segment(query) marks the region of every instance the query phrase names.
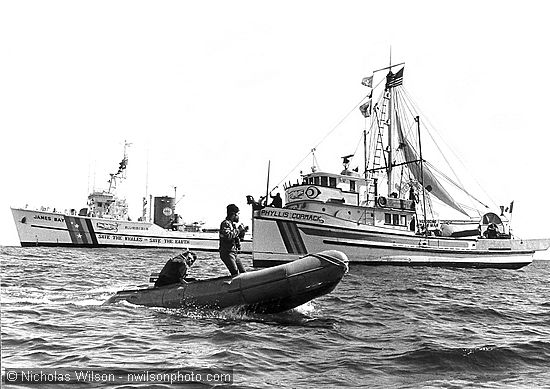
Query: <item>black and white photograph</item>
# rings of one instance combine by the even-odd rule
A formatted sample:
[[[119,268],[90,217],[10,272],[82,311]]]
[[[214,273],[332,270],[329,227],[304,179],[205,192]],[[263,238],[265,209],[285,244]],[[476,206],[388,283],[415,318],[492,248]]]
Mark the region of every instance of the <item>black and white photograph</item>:
[[[543,1],[505,2],[371,1],[189,1],[111,1],[27,0],[0,3],[0,324],[1,388],[534,388],[550,386],[550,125],[545,123],[550,89],[547,7]]]

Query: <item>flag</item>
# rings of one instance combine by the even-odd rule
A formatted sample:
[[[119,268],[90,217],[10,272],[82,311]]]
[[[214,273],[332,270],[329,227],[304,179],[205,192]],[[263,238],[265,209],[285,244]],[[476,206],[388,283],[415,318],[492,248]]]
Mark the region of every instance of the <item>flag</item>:
[[[370,98],[366,103],[360,106],[359,108],[364,117],[370,117],[371,113],[371,109],[372,101]]]
[[[368,77],[364,77],[362,80],[362,85],[366,86],[367,87],[372,87],[373,77],[374,76],[370,76]]]
[[[402,85],[403,81],[403,77],[404,67],[403,67],[396,73],[395,74],[390,71],[387,76],[386,79],[386,90],[394,87]]]
[[[123,157],[125,158],[119,163],[119,168],[117,174],[121,173],[124,169],[126,169],[128,161],[127,157]]]

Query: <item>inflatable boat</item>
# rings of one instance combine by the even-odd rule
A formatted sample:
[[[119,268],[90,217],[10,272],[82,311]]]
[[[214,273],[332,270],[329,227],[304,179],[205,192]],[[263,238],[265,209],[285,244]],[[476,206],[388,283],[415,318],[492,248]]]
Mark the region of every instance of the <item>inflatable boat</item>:
[[[191,307],[202,307],[223,308],[235,306],[242,306],[248,311],[259,313],[275,313],[291,309],[332,291],[348,270],[348,260],[346,255],[338,251],[330,250],[314,254],[310,254],[295,261],[269,268],[243,273],[233,277],[229,276],[202,280],[192,280],[164,286],[120,291],[108,300],[106,304],[125,301],[138,305],[172,308]]]

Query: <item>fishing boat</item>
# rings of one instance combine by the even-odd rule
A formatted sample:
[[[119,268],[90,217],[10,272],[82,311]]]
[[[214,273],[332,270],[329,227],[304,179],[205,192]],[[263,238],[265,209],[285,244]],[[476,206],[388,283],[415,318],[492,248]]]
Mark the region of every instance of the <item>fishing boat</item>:
[[[125,141],[123,158],[119,164],[117,172],[110,175],[109,186],[107,190],[93,190],[88,197],[87,206],[79,209],[58,210],[45,207],[39,209],[19,208],[11,208],[21,246],[80,247],[154,248],[174,248],[207,251],[217,251],[219,246],[218,229],[205,229],[202,222],[184,223],[180,214],[176,213],[176,196],[144,196],[143,201],[143,214],[135,221],[130,219],[126,199],[118,197],[117,190],[119,184],[126,179],[126,170],[128,163],[128,145]],[[252,248],[251,234],[247,234],[241,244],[242,253],[250,253]]]
[[[109,299],[105,304],[111,304],[121,301],[126,301],[133,304],[146,306],[172,308],[199,307],[207,307],[219,309],[230,307],[242,307],[247,311],[258,313],[275,313],[285,311],[301,305],[313,299],[331,292],[337,285],[348,270],[348,260],[345,254],[337,251],[326,251],[314,254],[310,254],[292,262],[264,269],[242,273],[233,277],[229,276],[203,280],[187,279],[183,282],[159,287],[153,287],[120,291]]]
[[[342,157],[343,170],[339,172],[321,171],[316,164],[315,147],[311,151],[314,163],[309,173],[301,174],[295,183],[284,183],[285,206],[267,206],[265,199],[257,202],[250,195],[247,200],[253,207],[253,266],[272,266],[312,252],[324,250],[340,250],[346,253],[351,263],[374,265],[432,266],[517,269],[530,264],[536,251],[549,249],[550,239],[519,239],[512,234],[509,221],[513,210],[513,202],[507,207],[492,209],[465,189],[459,180],[452,179],[442,167],[445,155],[439,160],[426,158],[422,134],[430,133],[429,139],[435,139],[418,113],[416,105],[403,85],[404,62],[377,70],[361,81],[368,90],[365,98],[356,105],[364,120],[361,143],[363,151]]]

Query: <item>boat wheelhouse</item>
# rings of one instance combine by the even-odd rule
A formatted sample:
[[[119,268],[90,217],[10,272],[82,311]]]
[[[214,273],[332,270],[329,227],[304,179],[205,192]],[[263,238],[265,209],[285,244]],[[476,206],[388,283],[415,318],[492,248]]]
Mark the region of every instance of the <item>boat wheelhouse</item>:
[[[394,197],[375,196],[369,200],[367,189],[368,189],[367,181],[356,172],[348,170],[347,166],[340,174],[334,174],[322,172],[316,172],[304,175],[301,183],[285,187],[286,208],[291,209],[321,213],[331,215],[337,218],[369,226],[387,227],[391,226],[392,230],[403,231],[414,230],[416,204],[414,200],[394,198]]]

